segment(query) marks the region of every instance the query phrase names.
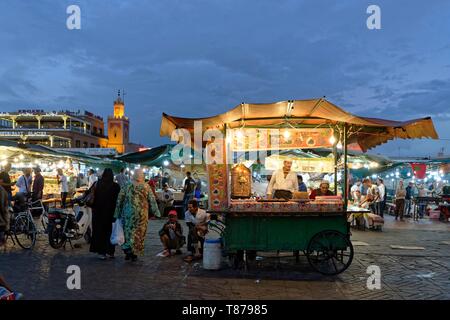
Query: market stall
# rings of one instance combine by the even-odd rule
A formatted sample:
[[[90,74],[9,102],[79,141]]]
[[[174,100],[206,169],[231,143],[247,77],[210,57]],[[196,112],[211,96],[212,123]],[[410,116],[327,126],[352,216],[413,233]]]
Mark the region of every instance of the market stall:
[[[171,159],[171,151],[174,145],[170,144],[166,144],[137,152],[129,153],[116,158],[128,164],[128,171],[130,172],[137,168],[143,168],[147,180],[153,179],[156,184],[156,188],[155,192],[159,200],[163,200],[163,181],[168,181],[169,186],[174,198],[174,207],[180,211],[180,216],[183,216],[181,211],[183,207],[182,201],[184,196],[183,189],[183,184],[186,177],[186,172],[189,171],[196,174],[197,178],[201,181],[203,190],[207,190],[207,174],[204,165],[187,164],[181,163],[176,165]],[[207,208],[208,196],[207,192],[202,192],[201,199],[202,207]],[[168,180],[163,180],[166,175]]]
[[[60,202],[60,194],[59,187],[56,176],[56,170],[61,169],[68,178],[69,196],[76,194],[77,190],[81,190],[77,184],[77,178],[80,173],[87,174],[87,170],[91,168],[97,171],[100,171],[107,167],[111,168],[116,172],[122,163],[115,160],[105,159],[85,155],[77,152],[56,150],[44,146],[32,144],[17,144],[16,142],[5,140],[0,140],[0,164],[2,168],[8,164],[12,165],[9,173],[12,181],[17,181],[22,174],[25,168],[40,168],[45,181],[43,195],[43,202],[48,205],[55,205]],[[18,190],[14,187],[13,194]]]
[[[224,216],[227,228],[223,239],[229,255],[238,263],[244,258],[256,257],[252,252],[280,250],[299,252],[303,251],[314,269],[325,274],[337,274],[345,270],[352,262],[353,249],[350,239],[348,219],[352,212],[348,206],[348,145],[357,144],[364,151],[395,138],[438,138],[431,119],[427,118],[402,122],[368,118],[354,116],[324,99],[287,101],[270,104],[242,104],[226,113],[213,117],[196,119],[175,117],[163,114],[160,132],[162,136],[181,136],[172,132],[182,130],[194,136],[200,125],[202,137],[208,137],[201,145],[206,151],[205,161],[208,165],[210,212]],[[317,148],[333,148],[332,166],[334,181],[338,181],[338,168],[342,165],[342,178],[341,195],[335,187],[335,196],[318,197],[309,201],[302,196],[288,200],[280,200],[252,197],[250,169],[243,165],[244,160],[240,155],[247,153],[257,161],[260,152],[272,151],[314,149]],[[298,170],[305,171],[309,168],[326,168],[328,160],[319,166],[309,165],[303,161],[298,162]],[[197,138],[188,139],[177,139],[179,143],[190,146]],[[342,164],[339,163],[338,145],[342,146]]]

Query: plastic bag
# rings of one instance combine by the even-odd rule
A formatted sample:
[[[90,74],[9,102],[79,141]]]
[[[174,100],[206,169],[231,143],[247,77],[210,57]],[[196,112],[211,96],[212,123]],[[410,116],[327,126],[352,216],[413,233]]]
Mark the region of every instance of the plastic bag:
[[[115,223],[113,223],[113,226],[110,241],[112,245],[122,245],[125,241],[124,233],[122,224],[121,219],[117,219]]]

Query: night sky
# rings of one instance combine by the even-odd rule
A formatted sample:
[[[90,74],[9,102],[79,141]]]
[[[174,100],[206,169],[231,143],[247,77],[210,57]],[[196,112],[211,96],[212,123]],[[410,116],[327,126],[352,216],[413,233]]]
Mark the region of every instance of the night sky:
[[[224,112],[242,102],[261,103],[292,99],[306,99],[326,96],[328,100],[357,115],[403,120],[431,115],[442,141],[416,140],[391,142],[370,152],[391,155],[435,155],[444,146],[446,154],[450,154],[450,1],[396,1],[202,0],[163,0],[141,1],[107,0],[61,1],[29,1],[3,0],[0,10],[0,111],[13,111],[19,109],[72,110],[85,109],[105,117],[112,112],[112,104],[118,89],[125,89],[126,112],[131,120],[132,141],[152,146],[170,141],[158,136],[162,112],[185,117],[204,117]],[[73,3],[81,7],[81,30],[68,30],[66,26],[66,8]],[[371,3],[381,7],[381,30],[369,30],[366,26],[367,8]]]

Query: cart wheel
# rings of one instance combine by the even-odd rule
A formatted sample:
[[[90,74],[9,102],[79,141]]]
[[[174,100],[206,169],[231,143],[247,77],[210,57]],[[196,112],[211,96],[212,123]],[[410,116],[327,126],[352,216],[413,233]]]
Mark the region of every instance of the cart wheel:
[[[350,265],[352,261],[354,253],[353,246],[349,239],[349,237],[337,231],[331,230],[325,230],[327,231],[322,231],[314,235],[311,239],[309,243],[306,255],[311,267],[320,273],[326,275],[336,275],[346,270]]]

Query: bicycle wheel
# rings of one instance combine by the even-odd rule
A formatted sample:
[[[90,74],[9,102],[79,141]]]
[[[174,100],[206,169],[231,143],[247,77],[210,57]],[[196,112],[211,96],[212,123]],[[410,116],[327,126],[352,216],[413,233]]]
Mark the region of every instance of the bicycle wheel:
[[[34,247],[36,240],[36,228],[31,218],[26,214],[19,214],[16,218],[14,224],[14,236],[19,245],[24,249],[31,249]]]

